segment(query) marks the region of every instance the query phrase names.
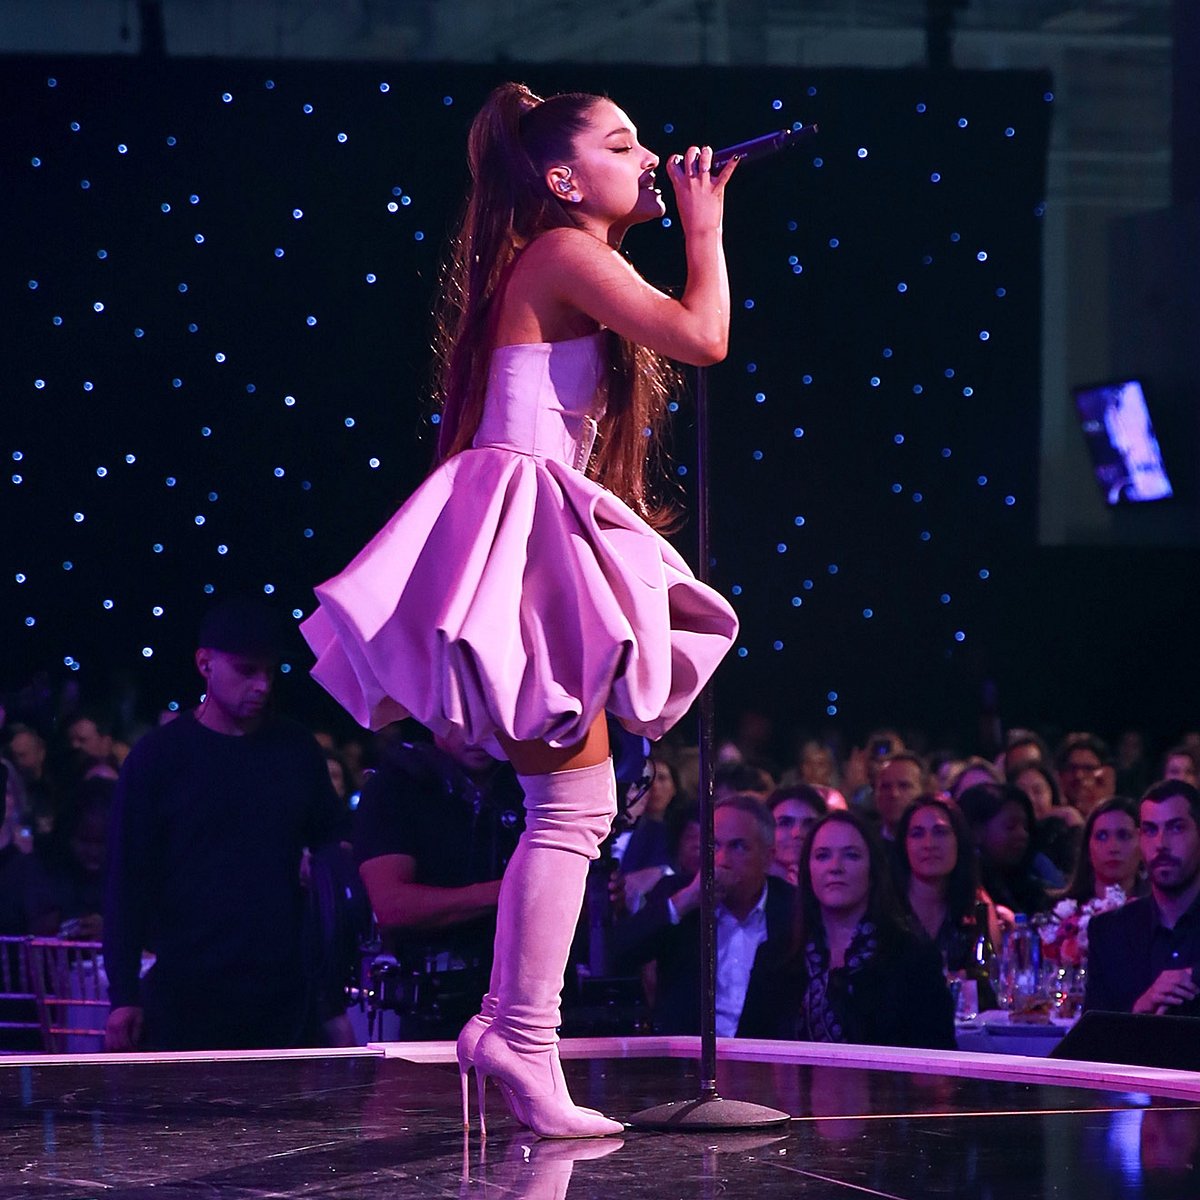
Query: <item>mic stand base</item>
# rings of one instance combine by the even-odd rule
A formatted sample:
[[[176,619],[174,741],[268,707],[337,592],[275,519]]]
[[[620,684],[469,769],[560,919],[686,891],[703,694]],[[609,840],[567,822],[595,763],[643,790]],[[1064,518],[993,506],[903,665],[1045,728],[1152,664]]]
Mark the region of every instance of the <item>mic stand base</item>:
[[[761,1105],[737,1100],[727,1100],[714,1093],[691,1100],[670,1102],[645,1109],[629,1118],[627,1122],[633,1129],[640,1129],[687,1133],[766,1128],[784,1124],[792,1119],[788,1113]]]

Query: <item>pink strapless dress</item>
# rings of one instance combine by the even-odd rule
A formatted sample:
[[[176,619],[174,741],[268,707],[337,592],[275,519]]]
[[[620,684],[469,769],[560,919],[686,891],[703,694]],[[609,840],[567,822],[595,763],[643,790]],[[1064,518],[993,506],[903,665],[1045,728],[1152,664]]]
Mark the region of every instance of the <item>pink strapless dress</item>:
[[[655,740],[683,716],[730,646],[738,628],[735,613],[720,595],[696,580],[677,552],[630,508],[583,473],[595,435],[603,333],[561,342],[498,347],[491,360],[484,413],[473,447],[441,463],[344,571],[315,589],[320,604],[300,628],[318,659],[311,674],[362,725],[373,729],[411,715],[435,733],[460,730],[470,742],[500,754],[497,733],[564,746],[580,742],[597,716],[607,708],[627,729]]]

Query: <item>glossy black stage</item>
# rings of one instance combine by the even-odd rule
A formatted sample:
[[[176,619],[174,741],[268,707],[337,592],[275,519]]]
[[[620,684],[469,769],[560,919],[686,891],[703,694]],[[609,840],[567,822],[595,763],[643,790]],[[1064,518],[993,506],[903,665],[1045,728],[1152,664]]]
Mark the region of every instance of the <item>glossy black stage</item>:
[[[552,1142],[522,1132],[491,1094],[488,1142],[461,1130],[457,1072],[444,1047],[388,1046],[323,1054],[0,1059],[0,1197],[190,1198],[333,1197],[565,1200],[714,1197],[978,1198],[984,1200],[1200,1196],[1200,1076],[986,1055],[723,1043],[719,1074],[721,1093],[785,1109],[793,1119],[777,1131],[714,1135],[635,1132],[609,1140]],[[576,1100],[622,1118],[654,1103],[696,1094],[693,1040],[642,1042],[573,1042],[565,1068]]]

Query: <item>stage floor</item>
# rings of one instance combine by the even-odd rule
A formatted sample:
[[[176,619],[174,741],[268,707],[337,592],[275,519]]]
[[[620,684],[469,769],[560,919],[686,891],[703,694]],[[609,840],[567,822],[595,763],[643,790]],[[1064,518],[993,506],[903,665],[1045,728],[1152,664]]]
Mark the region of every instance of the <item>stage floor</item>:
[[[1000,1200],[1200,1196],[1200,1076],[989,1057],[725,1042],[718,1074],[721,1094],[783,1108],[793,1119],[772,1131],[713,1134],[635,1132],[602,1141],[543,1142],[517,1127],[492,1093],[488,1142],[460,1130],[458,1076],[443,1047],[392,1046],[319,1054],[0,1059],[0,1196],[149,1199],[287,1197],[452,1198],[456,1200],[666,1200],[696,1197],[958,1197]],[[576,1099],[623,1119],[652,1103],[693,1097],[698,1089],[693,1040],[573,1043],[565,1069]]]

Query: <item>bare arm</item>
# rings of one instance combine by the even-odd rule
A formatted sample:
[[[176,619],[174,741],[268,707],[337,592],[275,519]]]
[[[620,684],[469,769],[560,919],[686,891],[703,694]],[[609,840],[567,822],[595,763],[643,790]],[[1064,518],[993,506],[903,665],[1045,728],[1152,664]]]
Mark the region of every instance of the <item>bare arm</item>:
[[[495,911],[501,880],[471,884],[460,887],[441,887],[415,883],[417,862],[409,855],[390,854],[368,859],[360,865],[359,870],[378,923],[384,929],[434,929],[455,926]]]
[[[681,298],[675,299],[651,285],[612,247],[580,229],[556,229],[541,236],[526,251],[510,292],[511,300],[521,296],[530,308],[543,314],[581,312],[604,327],[676,360],[702,366],[720,361],[727,354],[730,312],[730,291],[722,238],[723,191],[735,167],[729,166],[714,180],[707,171],[712,152],[706,147],[699,155],[700,173],[685,171],[685,163],[697,161],[694,147],[682,161],[670,160],[666,167],[673,184],[686,239],[687,279]]]

